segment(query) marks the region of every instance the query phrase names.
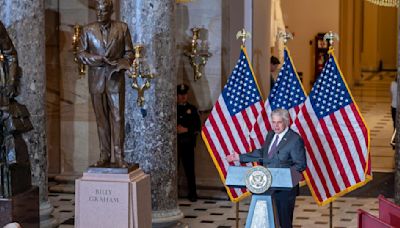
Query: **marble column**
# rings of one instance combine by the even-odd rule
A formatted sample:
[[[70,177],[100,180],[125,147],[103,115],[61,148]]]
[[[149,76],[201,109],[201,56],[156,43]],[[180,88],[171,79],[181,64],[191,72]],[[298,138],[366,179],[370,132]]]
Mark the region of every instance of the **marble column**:
[[[179,209],[177,203],[177,178],[176,129],[176,81],[174,25],[175,5],[175,0],[120,0],[120,19],[128,24],[134,43],[145,44],[145,55],[157,78],[151,81],[151,88],[145,92],[145,105],[142,109],[136,106],[137,92],[130,87],[131,82],[127,78],[126,89],[126,110],[125,114],[126,130],[126,140],[125,147],[126,159],[130,162],[138,163],[145,172],[151,175],[151,185],[153,220],[153,227],[169,226],[183,217],[182,213]]]
[[[397,119],[396,126],[396,138],[395,157],[394,176],[395,174],[394,187],[394,200],[397,205],[400,205],[400,120],[399,122],[400,116],[400,111],[399,113],[400,107],[400,82],[399,78],[400,72],[400,8],[398,8],[397,13],[397,27],[397,61],[397,108],[396,121]]]
[[[16,99],[21,103],[26,105],[31,115],[30,119],[33,123],[34,129],[23,136],[27,144],[31,160],[32,180],[33,185],[39,186],[40,196],[40,213],[41,227],[51,227],[55,225],[55,220],[51,215],[53,208],[49,202],[48,198],[47,161],[46,140],[45,109],[45,47],[44,6],[44,0],[0,0],[0,18],[4,23],[17,50],[19,63],[22,70],[22,77],[20,83],[20,94]]]

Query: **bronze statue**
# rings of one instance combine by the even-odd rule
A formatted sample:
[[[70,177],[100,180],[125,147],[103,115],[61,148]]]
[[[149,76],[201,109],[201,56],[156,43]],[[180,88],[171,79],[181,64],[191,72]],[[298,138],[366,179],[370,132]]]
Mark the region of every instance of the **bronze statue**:
[[[134,55],[130,33],[127,24],[119,21],[110,20],[113,12],[113,4],[111,0],[98,0],[96,4],[97,16],[97,21],[83,27],[77,56],[80,62],[89,66],[88,72],[89,88],[97,123],[100,146],[100,159],[94,166],[109,166],[111,162],[111,153],[113,153],[115,158],[115,163],[117,167],[127,167],[127,163],[124,160],[124,135],[125,83],[124,72],[128,70],[133,59]]]
[[[17,88],[20,75],[20,69],[18,65],[17,53],[13,44],[2,22],[0,20],[0,133],[0,179],[0,198],[8,198],[31,188],[31,174],[29,157],[27,147],[22,137],[22,133],[32,130],[33,126],[29,120],[29,113],[26,107],[20,104],[14,99],[18,94]]]
[[[0,22],[0,45],[1,51],[0,56],[0,60],[2,67],[0,74],[0,83],[1,91],[0,102],[0,106],[7,106],[9,103],[9,98],[14,96],[16,92],[16,83],[18,79],[18,70],[17,53],[11,40],[2,22]]]

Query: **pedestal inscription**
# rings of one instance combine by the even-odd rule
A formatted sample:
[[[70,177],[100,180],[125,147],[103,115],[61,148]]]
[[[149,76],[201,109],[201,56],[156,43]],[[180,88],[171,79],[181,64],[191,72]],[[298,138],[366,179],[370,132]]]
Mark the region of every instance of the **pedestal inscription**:
[[[78,227],[128,227],[129,221],[121,218],[129,218],[128,214],[129,208],[129,183],[111,182],[83,181],[79,181],[79,196],[78,200],[80,206],[79,213],[80,211]],[[106,218],[108,219],[101,219]]]

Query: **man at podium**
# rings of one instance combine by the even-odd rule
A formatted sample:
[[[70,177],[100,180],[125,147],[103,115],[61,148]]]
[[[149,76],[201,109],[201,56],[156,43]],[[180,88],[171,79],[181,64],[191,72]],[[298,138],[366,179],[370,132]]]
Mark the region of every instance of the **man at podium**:
[[[306,159],[304,143],[301,137],[295,132],[289,128],[290,119],[288,111],[283,109],[277,109],[271,112],[272,126],[273,131],[269,131],[267,134],[266,139],[262,147],[246,154],[239,154],[235,151],[230,155],[227,156],[227,162],[239,161],[244,163],[251,162],[261,162],[266,168],[287,168],[294,167],[299,172],[306,170]],[[299,192],[299,185],[297,185],[289,190],[279,190],[275,191],[274,196],[280,227],[285,228],[292,228],[293,214],[295,203],[295,199]]]

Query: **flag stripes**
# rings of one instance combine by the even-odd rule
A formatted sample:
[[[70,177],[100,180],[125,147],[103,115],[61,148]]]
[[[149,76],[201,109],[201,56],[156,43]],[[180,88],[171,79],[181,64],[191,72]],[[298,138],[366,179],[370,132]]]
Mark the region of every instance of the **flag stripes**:
[[[249,136],[255,122],[263,108],[263,102],[250,64],[246,55],[245,48],[242,49],[240,57],[222,92],[212,110],[202,129],[202,137],[224,184],[228,168],[231,165],[253,166],[251,163],[241,164],[239,162],[231,163],[227,163],[226,156],[235,151],[242,154],[249,152],[251,145]],[[232,201],[236,202],[249,194],[245,188],[232,188],[226,187],[229,196]]]
[[[324,205],[338,197],[363,185],[371,179],[369,175],[369,131],[353,99],[332,53],[330,58],[327,62],[321,74],[315,83],[308,98],[305,103],[301,108],[294,123],[294,130],[298,131],[304,141],[307,154],[307,168],[304,174],[310,189],[314,197],[319,205]]]

